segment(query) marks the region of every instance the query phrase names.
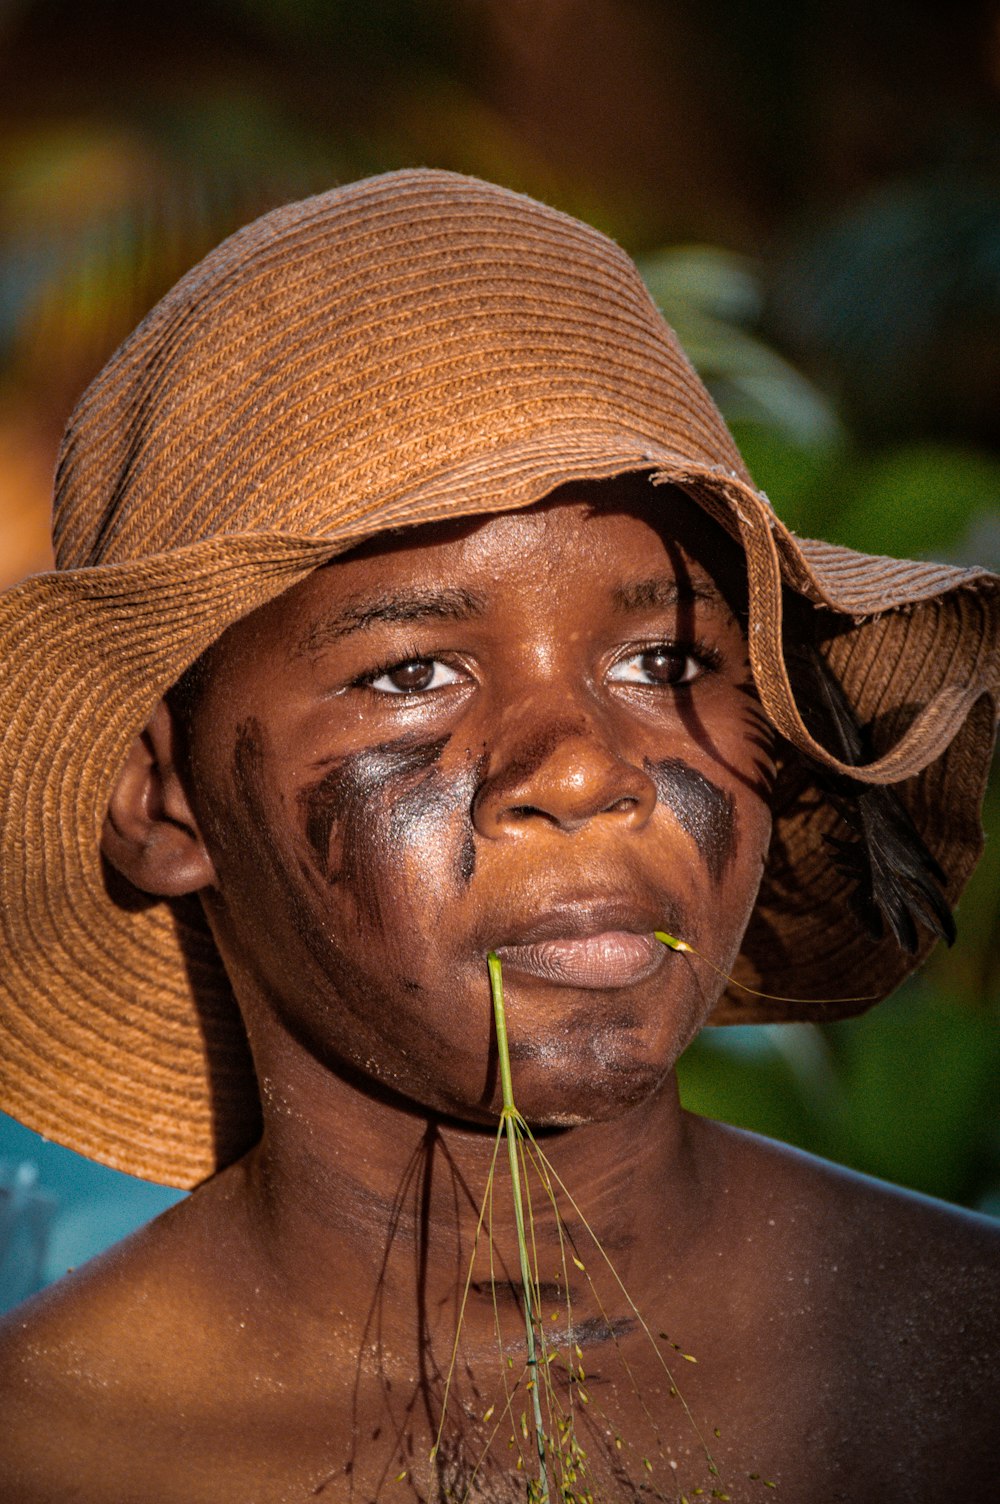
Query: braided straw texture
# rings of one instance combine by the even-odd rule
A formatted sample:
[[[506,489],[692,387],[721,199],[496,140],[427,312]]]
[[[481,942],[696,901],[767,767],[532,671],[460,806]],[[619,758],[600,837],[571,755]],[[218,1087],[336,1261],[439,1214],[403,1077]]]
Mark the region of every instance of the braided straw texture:
[[[811,599],[831,624],[825,652],[861,718],[874,724],[879,756],[855,777],[896,785],[958,894],[980,850],[979,809],[1000,693],[1000,582],[983,572],[875,559],[792,537],[752,485],[724,424],[623,252],[594,230],[518,195],[450,173],[411,171],[368,180],[275,211],[226,241],[161,300],[84,395],[68,426],[57,475],[54,529],[58,569],[0,596],[0,946],[0,1105],[33,1127],[99,1160],[168,1184],[191,1186],[247,1148],[257,1130],[256,1093],[241,1022],[197,904],[148,900],[101,866],[98,837],[117,770],[160,695],[224,628],[354,543],[395,526],[528,506],[564,482],[641,471],[685,489],[744,546],[748,567],[751,663],[765,710],[792,747],[834,771],[844,765],[811,738],[795,705],[782,650],[782,585]],[[823,852],[836,818],[806,772],[777,811],[773,851],[738,968],[740,979],[773,993],[853,999],[842,1004],[767,1004],[731,988],[718,1005],[716,1021],[825,1017],[860,1010],[859,996],[885,995],[915,963],[889,943],[874,945],[847,910],[845,882]]]

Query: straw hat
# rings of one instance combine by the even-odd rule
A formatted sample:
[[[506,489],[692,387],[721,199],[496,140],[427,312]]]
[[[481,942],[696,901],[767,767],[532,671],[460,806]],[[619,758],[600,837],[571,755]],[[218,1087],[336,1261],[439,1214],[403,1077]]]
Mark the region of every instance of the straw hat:
[[[886,995],[933,942],[928,931],[909,956],[889,937],[875,943],[847,902],[852,883],[829,841],[849,834],[821,782],[840,775],[897,789],[957,897],[981,849],[978,813],[1000,694],[1000,580],[979,571],[891,561],[792,537],[750,480],[723,422],[625,255],[600,233],[521,196],[468,178],[423,169],[374,178],[276,210],[224,242],[165,296],[84,394],[65,435],[57,476],[54,525],[58,568],[0,596],[0,927],[0,1106],[34,1128],[105,1163],[170,1184],[191,1186],[243,1151],[256,1133],[256,1096],[239,1017],[196,902],[154,902],[102,868],[98,840],[115,774],[160,695],[224,628],[348,547],[390,526],[524,507],[566,482],[642,470],[684,489],[744,546],[748,568],[750,658],[765,711],[788,744],[769,866],[739,964],[740,979],[762,990],[808,999]],[[863,768],[815,740],[796,705],[782,648],[782,583],[812,603],[823,654],[876,749]],[[730,988],[717,1007],[716,1022],[835,1017],[861,1004],[769,1004]]]

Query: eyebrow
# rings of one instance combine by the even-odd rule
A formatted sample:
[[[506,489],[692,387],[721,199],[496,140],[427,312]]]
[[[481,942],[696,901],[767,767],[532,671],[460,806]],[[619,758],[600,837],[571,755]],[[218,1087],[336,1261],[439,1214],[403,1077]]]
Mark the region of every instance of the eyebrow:
[[[731,609],[722,592],[709,580],[690,580],[680,584],[673,576],[657,576],[616,585],[612,592],[613,609],[624,614],[655,608],[664,609],[691,605],[698,601],[724,609],[731,615]]]
[[[480,595],[457,588],[445,588],[437,590],[416,588],[411,590],[359,597],[346,602],[337,613],[313,622],[295,645],[294,654],[307,656],[352,634],[382,623],[418,622],[431,619],[457,621],[469,620],[485,613],[486,602]]]

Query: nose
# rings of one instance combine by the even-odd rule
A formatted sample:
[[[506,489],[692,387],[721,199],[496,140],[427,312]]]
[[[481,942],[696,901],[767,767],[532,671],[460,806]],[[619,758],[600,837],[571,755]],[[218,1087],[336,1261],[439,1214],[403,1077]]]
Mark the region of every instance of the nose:
[[[506,756],[502,754],[475,794],[473,802],[473,824],[480,835],[493,839],[522,835],[534,823],[544,822],[569,834],[596,819],[616,820],[626,829],[642,829],[654,811],[657,796],[655,786],[644,770],[619,756],[596,728],[577,720],[571,723],[555,721],[521,736]]]

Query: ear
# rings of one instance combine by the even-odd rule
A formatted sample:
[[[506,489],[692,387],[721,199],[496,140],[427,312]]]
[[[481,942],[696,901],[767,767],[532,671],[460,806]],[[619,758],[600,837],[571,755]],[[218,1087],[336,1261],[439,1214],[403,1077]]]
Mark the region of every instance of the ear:
[[[111,795],[100,846],[107,860],[139,890],[157,896],[171,897],[192,893],[216,883],[216,873],[177,770],[178,729],[168,705],[160,700],[145,730],[134,741]]]

